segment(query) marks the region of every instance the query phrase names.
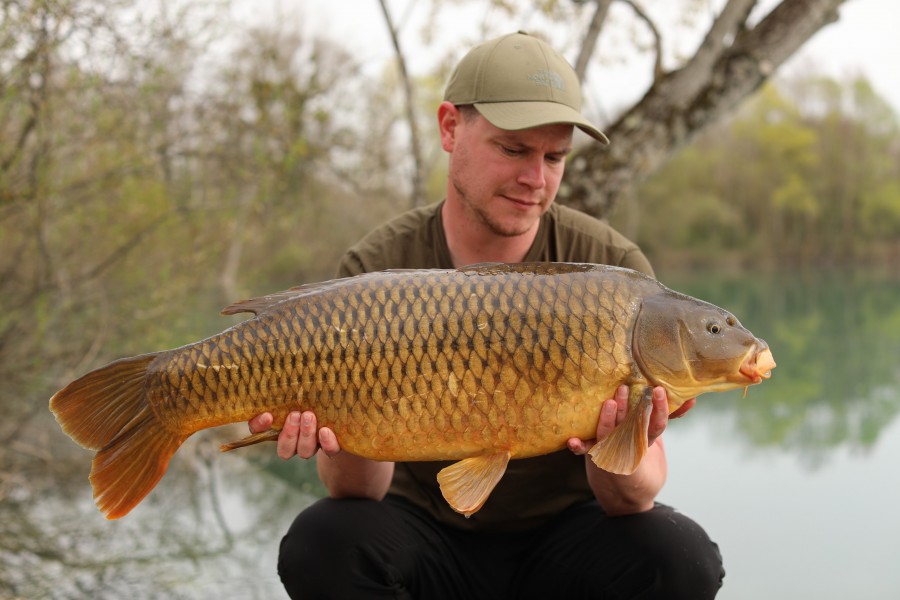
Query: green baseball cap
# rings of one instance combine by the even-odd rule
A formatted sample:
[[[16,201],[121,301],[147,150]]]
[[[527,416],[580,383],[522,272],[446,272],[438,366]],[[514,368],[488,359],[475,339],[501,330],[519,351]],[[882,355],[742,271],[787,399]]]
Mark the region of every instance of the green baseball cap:
[[[597,128],[581,115],[582,102],[580,85],[573,68],[561,55],[541,40],[520,31],[485,42],[475,47],[464,56],[452,74],[445,90],[444,99],[456,105],[473,105],[492,125],[505,130],[520,130],[544,125],[566,123],[572,124],[602,143],[609,143],[607,137]]]

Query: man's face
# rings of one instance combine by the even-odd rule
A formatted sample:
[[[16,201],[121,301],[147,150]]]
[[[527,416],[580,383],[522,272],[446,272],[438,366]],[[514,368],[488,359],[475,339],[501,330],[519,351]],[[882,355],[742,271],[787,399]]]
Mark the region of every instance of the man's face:
[[[502,130],[494,126],[478,113],[467,119],[457,112],[457,121],[452,132],[442,131],[442,140],[446,151],[451,152],[450,173],[451,194],[455,193],[461,205],[473,221],[473,225],[485,227],[494,234],[508,237],[521,235],[536,228],[540,217],[555,199],[564,170],[565,158],[571,150],[573,130],[572,125],[548,125],[526,130],[512,131]]]

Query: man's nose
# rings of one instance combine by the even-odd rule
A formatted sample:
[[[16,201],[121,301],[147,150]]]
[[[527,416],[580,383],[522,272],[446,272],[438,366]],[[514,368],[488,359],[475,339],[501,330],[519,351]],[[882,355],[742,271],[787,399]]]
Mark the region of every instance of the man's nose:
[[[533,189],[540,189],[544,187],[546,183],[545,169],[546,167],[543,157],[535,157],[528,160],[523,164],[518,177],[518,182]]]

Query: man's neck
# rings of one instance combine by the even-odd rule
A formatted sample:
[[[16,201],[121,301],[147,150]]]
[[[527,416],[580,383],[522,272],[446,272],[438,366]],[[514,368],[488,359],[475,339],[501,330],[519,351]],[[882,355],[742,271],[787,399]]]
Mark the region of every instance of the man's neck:
[[[458,205],[450,201],[445,201],[442,210],[442,223],[450,254],[454,267],[460,267],[475,263],[492,262],[514,263],[523,262],[537,235],[541,220],[536,221],[534,227],[525,233],[517,236],[501,236],[489,230],[484,224],[472,222],[466,216]]]

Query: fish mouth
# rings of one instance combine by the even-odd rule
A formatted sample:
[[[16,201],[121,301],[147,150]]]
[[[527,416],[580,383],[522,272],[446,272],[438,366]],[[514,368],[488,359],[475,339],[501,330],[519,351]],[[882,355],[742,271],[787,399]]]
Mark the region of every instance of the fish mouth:
[[[754,384],[759,383],[763,380],[771,377],[771,370],[777,366],[769,347],[764,347],[759,351],[748,355],[740,367],[739,372]]]

